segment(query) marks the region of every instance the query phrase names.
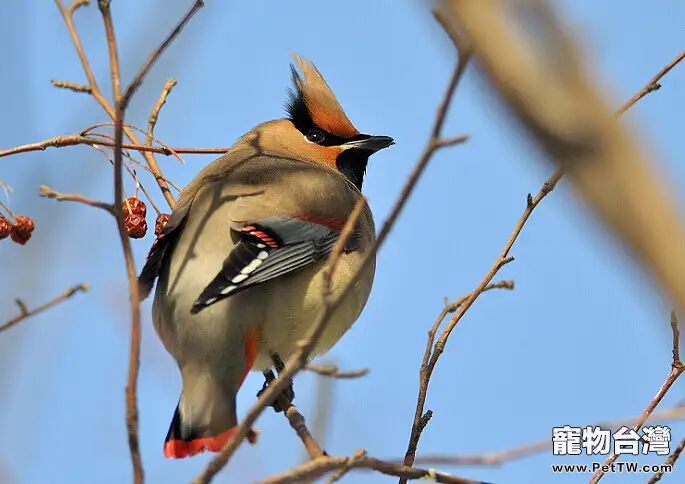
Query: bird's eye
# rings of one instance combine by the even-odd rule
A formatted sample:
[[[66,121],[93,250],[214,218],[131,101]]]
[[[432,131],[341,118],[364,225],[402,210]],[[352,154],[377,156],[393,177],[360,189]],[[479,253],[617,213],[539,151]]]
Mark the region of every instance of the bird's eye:
[[[318,129],[314,128],[310,130],[309,130],[307,134],[306,135],[306,139],[310,142],[314,143],[319,144],[324,141],[325,137],[324,134]]]

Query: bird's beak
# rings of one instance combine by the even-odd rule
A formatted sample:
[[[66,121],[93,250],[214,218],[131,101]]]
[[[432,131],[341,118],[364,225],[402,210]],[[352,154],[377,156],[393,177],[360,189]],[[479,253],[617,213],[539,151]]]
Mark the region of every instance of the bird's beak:
[[[369,136],[369,137],[348,142],[341,145],[344,149],[357,149],[369,151],[373,153],[390,146],[394,144],[393,138],[386,136]]]

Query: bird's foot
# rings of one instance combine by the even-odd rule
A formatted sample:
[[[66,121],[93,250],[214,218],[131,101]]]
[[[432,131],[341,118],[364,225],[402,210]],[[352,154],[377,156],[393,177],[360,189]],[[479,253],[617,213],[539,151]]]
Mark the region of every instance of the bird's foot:
[[[294,388],[292,378],[287,387],[270,405],[277,413],[284,411],[285,409],[283,404],[290,403],[294,400],[295,396]],[[275,376],[271,370],[265,370],[263,373],[265,381],[261,390],[257,394],[258,399],[263,394],[271,383],[275,380]],[[276,371],[280,374],[284,370],[285,366],[282,360],[278,354],[274,353],[272,357]],[[281,402],[282,399],[286,400],[288,402]]]

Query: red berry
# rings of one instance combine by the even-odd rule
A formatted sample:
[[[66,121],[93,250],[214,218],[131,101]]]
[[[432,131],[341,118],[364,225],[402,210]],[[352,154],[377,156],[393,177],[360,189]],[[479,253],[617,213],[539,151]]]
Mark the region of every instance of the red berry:
[[[23,245],[30,239],[35,228],[35,224],[33,220],[29,217],[21,215],[17,215],[15,218],[15,222],[12,226],[11,231],[11,237],[13,241],[22,245]]]
[[[171,215],[167,214],[159,214],[156,219],[155,228],[154,232],[156,236],[159,236],[162,232],[168,221]]]
[[[122,206],[122,210],[125,216],[131,215],[135,215],[145,218],[147,211],[146,206],[144,202],[136,197],[129,197],[123,202]]]
[[[125,220],[125,224],[127,232],[130,238],[138,239],[144,237],[147,231],[147,224],[145,218],[141,216],[135,214],[131,214],[126,216]]]
[[[12,227],[11,225],[7,219],[1,216],[0,217],[0,240],[4,239],[11,235]]]

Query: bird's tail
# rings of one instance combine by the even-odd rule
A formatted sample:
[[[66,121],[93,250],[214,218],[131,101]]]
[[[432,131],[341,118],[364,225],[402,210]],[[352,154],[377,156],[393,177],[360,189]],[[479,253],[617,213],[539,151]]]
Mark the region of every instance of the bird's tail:
[[[192,456],[206,451],[219,452],[236,430],[237,426],[237,420],[235,402],[235,394],[228,394],[217,387],[212,388],[211,383],[205,380],[188,392],[184,389],[174,414],[164,445],[164,457],[178,459]],[[251,429],[247,436],[248,441],[256,443],[257,434]]]
[[[219,452],[236,430],[237,423],[236,406],[236,394],[253,364],[257,353],[258,333],[254,332],[249,332],[245,340],[244,365],[236,372],[228,372],[219,378],[206,368],[185,367],[182,371],[183,375],[183,390],[167,435],[164,446],[164,455],[169,458],[186,458],[205,451]],[[257,436],[255,431],[249,430],[247,440],[255,444]],[[229,376],[237,372],[236,378],[232,380]]]
[[[176,408],[164,445],[164,455],[168,458],[183,458],[192,456],[205,451],[218,452],[230,437],[235,429],[235,424],[223,427],[219,430],[216,425],[198,425],[191,419],[186,419],[180,409],[180,404]]]

